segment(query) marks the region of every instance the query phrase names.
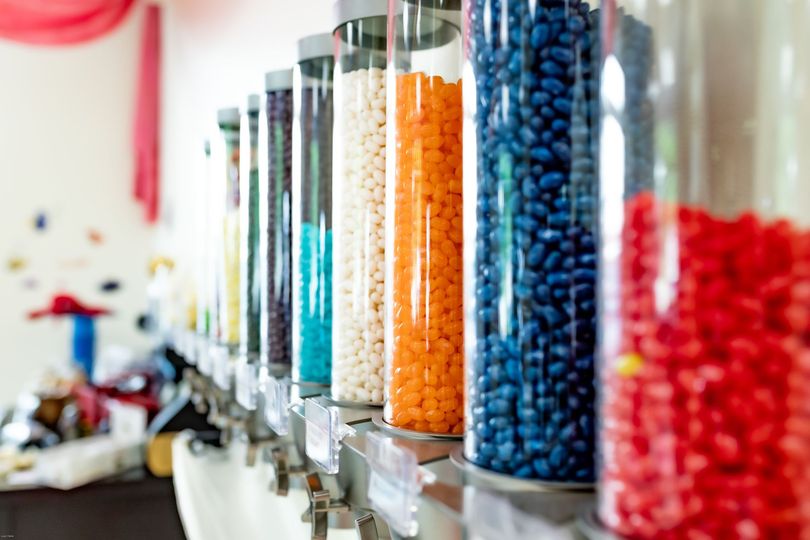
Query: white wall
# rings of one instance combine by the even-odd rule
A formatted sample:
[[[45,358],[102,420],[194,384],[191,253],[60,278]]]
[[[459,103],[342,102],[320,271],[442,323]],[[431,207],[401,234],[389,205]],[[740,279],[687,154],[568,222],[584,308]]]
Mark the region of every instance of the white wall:
[[[28,322],[23,315],[29,310],[46,305],[53,291],[66,288],[84,301],[103,304],[115,310],[116,315],[98,322],[99,349],[113,342],[143,348],[145,341],[135,328],[135,317],[143,309],[147,262],[151,252],[153,231],[143,222],[141,209],[130,196],[132,173],[131,138],[141,20],[139,10],[111,35],[84,45],[52,48],[27,46],[0,40],[0,227],[0,404],[9,402],[48,362],[68,356],[69,323],[48,321]],[[46,232],[35,233],[30,221],[40,208],[51,218]],[[122,291],[107,295],[99,293],[98,284],[106,278],[121,279]],[[22,271],[10,273],[6,261],[14,255],[26,258],[29,266]],[[101,231],[106,242],[96,248],[86,237],[89,226]],[[78,258],[86,258],[86,267],[63,266]],[[24,281],[34,278],[38,284],[34,289],[24,288]]]
[[[194,217],[191,190],[200,185],[203,177],[203,139],[214,130],[216,109],[224,107],[240,106],[247,94],[263,92],[264,72],[291,66],[295,59],[295,43],[298,38],[311,33],[331,31],[331,0],[165,0],[164,5],[164,86],[163,173],[165,181],[166,220],[158,235],[158,243],[163,248],[180,256],[181,265],[192,258]]]

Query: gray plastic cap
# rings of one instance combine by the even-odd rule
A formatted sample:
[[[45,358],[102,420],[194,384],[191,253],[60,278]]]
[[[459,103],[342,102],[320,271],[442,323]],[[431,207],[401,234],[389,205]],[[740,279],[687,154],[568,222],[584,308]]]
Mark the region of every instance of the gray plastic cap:
[[[293,74],[292,69],[283,69],[269,72],[265,74],[265,91],[286,90],[292,88]]]
[[[260,105],[260,96],[256,94],[250,94],[246,98],[242,112],[255,113],[259,111]]]
[[[411,4],[419,4],[424,8],[443,10],[460,11],[461,9],[461,0],[405,0]]]
[[[333,32],[348,22],[371,17],[385,17],[388,13],[388,0],[335,0],[333,7]]]
[[[225,108],[217,110],[217,121],[220,126],[225,125],[238,125],[240,120],[240,113],[238,108]]]
[[[420,9],[425,19],[435,18],[449,23],[460,30],[462,26],[461,0],[405,0],[404,3],[398,3],[396,15],[401,16],[405,9],[405,3],[416,7]],[[427,24],[426,21],[421,24]]]
[[[300,62],[316,58],[329,57],[333,57],[334,53],[333,38],[332,33],[324,33],[307,36],[300,39],[297,44],[298,55],[297,62]]]

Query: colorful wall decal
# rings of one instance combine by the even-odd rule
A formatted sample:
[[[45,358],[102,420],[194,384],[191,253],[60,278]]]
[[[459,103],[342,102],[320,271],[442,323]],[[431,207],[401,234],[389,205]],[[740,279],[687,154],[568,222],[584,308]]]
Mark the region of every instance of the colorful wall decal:
[[[46,230],[48,225],[48,215],[43,211],[39,211],[41,212],[37,212],[33,220],[35,230],[42,232]]]
[[[87,258],[81,257],[75,257],[77,258],[65,259],[59,261],[59,267],[63,269],[82,268],[88,266],[89,262]]]
[[[117,280],[111,279],[105,281],[101,283],[100,287],[99,287],[102,292],[109,293],[117,291],[121,288],[121,283]]]
[[[11,257],[7,260],[7,267],[9,271],[13,272],[17,272],[23,270],[27,265],[27,260],[22,257],[15,256]]]
[[[39,284],[37,279],[33,277],[28,277],[23,280],[22,284],[25,289],[32,290],[37,288],[38,284]]]
[[[104,237],[101,232],[95,229],[88,229],[88,238],[90,242],[94,244],[99,245],[104,243]]]

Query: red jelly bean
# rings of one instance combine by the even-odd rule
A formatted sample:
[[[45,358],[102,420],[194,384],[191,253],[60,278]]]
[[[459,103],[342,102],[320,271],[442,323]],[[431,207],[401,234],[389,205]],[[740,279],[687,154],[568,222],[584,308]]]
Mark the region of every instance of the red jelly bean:
[[[605,525],[631,539],[810,538],[810,231],[802,231],[785,220],[768,222],[749,212],[727,221],[700,208],[664,203],[649,193],[640,193],[626,202],[621,256],[604,272],[622,276],[618,288],[607,290],[604,316],[606,340],[601,378],[604,386],[602,443],[605,449],[600,515]]]

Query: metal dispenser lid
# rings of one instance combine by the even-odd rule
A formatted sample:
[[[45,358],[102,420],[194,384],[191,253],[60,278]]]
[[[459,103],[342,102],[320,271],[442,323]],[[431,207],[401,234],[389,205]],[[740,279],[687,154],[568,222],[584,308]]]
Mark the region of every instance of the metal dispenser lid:
[[[457,11],[461,11],[461,0],[404,0],[411,4],[419,4],[426,8],[438,10]]]
[[[297,45],[297,62],[302,62],[308,60],[325,57],[332,57],[334,52],[333,41],[333,37],[331,33],[322,33],[304,37],[298,40]]]
[[[448,44],[458,37],[462,25],[461,8],[461,0],[404,0],[398,6],[396,16],[402,20],[401,24],[407,27],[398,32],[397,47],[413,51],[430,49],[435,48]],[[405,13],[418,8],[422,16],[418,17],[407,17]]]
[[[231,127],[235,126],[238,127],[240,119],[240,113],[238,108],[234,107],[222,108],[217,111],[217,122],[220,127]]]
[[[388,27],[387,15],[388,11],[388,0],[336,0],[333,6],[333,23],[335,35],[349,47],[347,53],[338,58],[344,70],[350,71],[356,69],[374,67],[385,68],[387,63]],[[358,49],[368,53],[358,55],[352,52]]]
[[[292,87],[293,74],[292,69],[287,68],[268,72],[265,75],[265,91],[286,90],[291,89]]]
[[[336,29],[348,22],[371,17],[386,17],[388,12],[388,0],[335,0],[333,7],[333,28]]]
[[[249,94],[246,99],[242,111],[250,114],[251,113],[255,114],[259,112],[260,106],[260,96],[256,94]]]

